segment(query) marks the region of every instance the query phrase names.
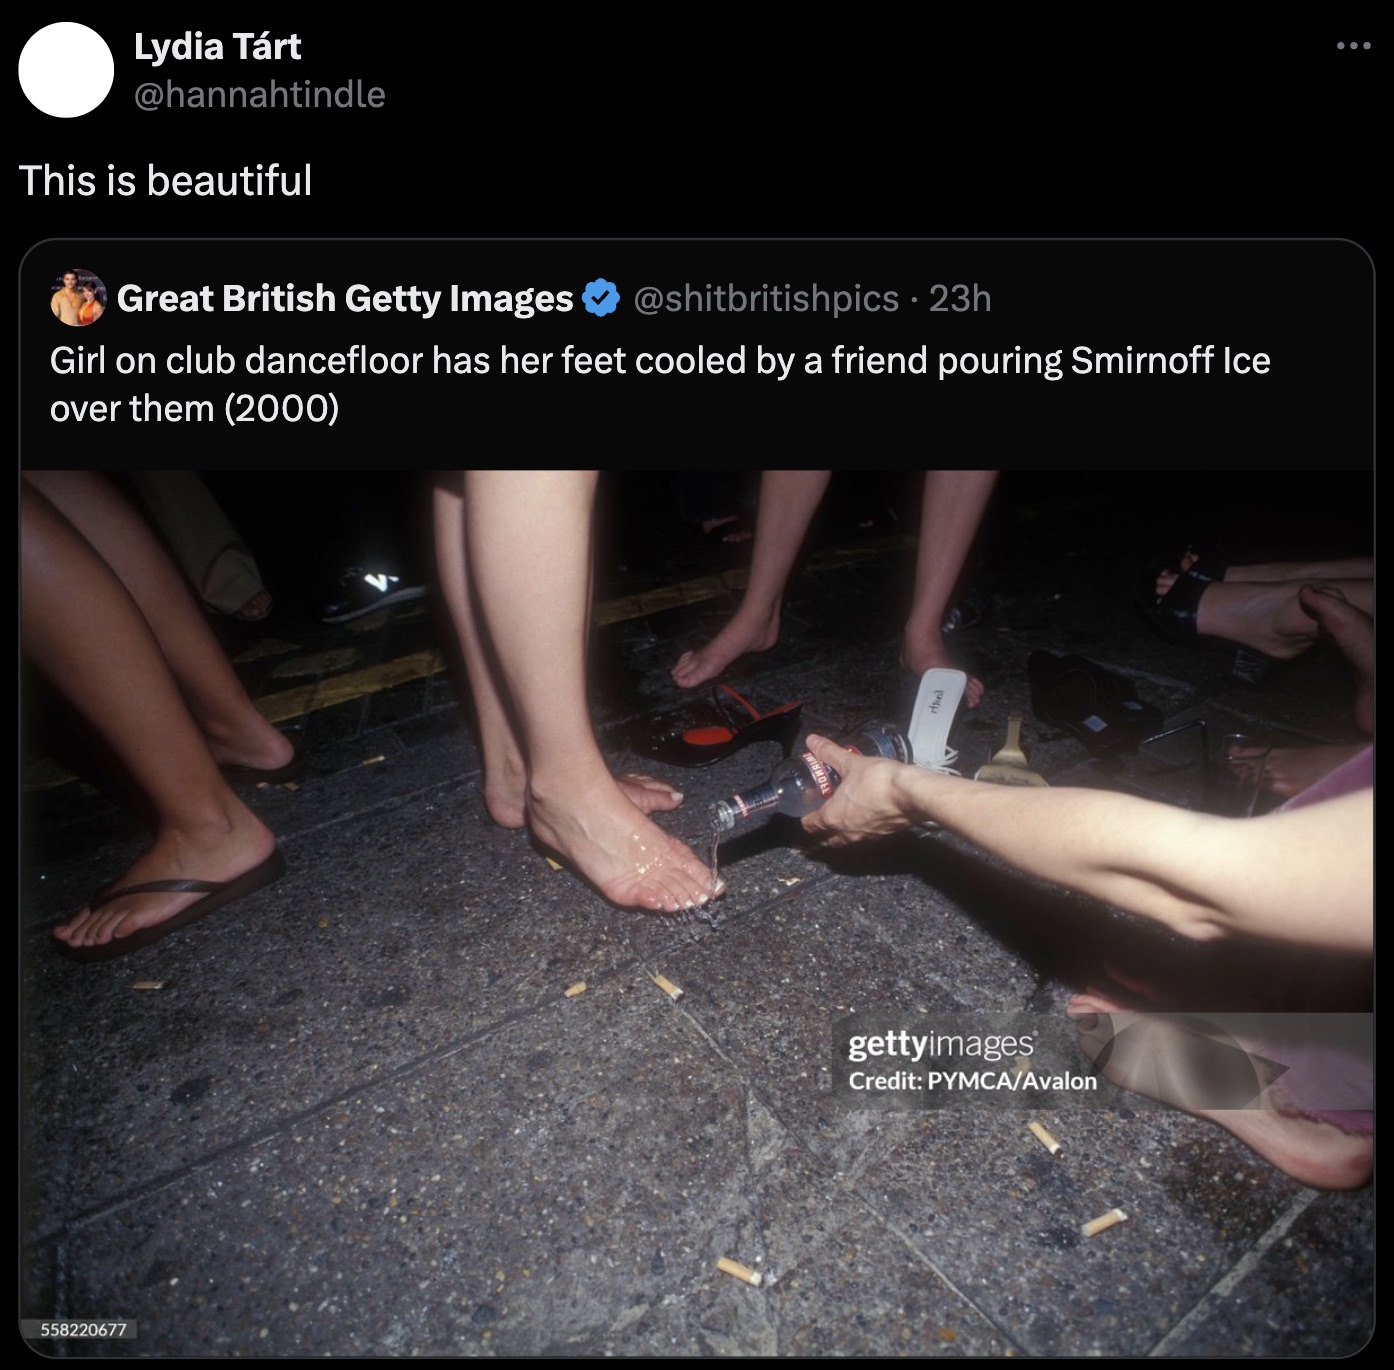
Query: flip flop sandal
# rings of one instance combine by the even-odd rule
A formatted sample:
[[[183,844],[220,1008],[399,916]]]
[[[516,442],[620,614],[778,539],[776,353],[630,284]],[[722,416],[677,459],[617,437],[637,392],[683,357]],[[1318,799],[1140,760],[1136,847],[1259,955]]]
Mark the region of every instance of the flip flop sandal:
[[[780,743],[786,757],[790,755],[799,731],[802,701],[789,703],[764,715],[730,685],[718,684],[711,689],[715,719],[706,725],[696,722],[689,713],[663,720],[670,725],[656,736],[651,734],[639,742],[639,750],[657,760],[683,767],[702,767],[716,763],[754,742],[775,741]]]
[[[1189,573],[1179,574],[1170,590],[1159,599],[1155,593],[1155,576],[1151,584],[1139,583],[1137,600],[1148,622],[1164,637],[1176,644],[1190,649],[1230,652],[1234,653],[1231,674],[1239,682],[1253,686],[1262,685],[1277,662],[1275,658],[1232,640],[1203,634],[1198,631],[1198,608],[1201,597],[1212,581]]]
[[[1144,739],[1159,730],[1164,718],[1158,709],[1139,700],[1130,682],[1077,655],[1060,656],[1040,650],[1031,653],[1028,664],[1033,710],[1039,721],[1067,730],[1096,755],[1109,755],[1136,748]]]
[[[231,881],[216,882],[187,879],[152,881],[118,888],[102,887],[89,902],[88,907],[94,911],[117,898],[129,895],[153,893],[205,893],[204,897],[167,920],[106,943],[76,946],[55,940],[58,950],[70,959],[81,962],[91,962],[111,960],[145,947],[278,880],[286,871],[285,859],[277,848],[260,864]]]

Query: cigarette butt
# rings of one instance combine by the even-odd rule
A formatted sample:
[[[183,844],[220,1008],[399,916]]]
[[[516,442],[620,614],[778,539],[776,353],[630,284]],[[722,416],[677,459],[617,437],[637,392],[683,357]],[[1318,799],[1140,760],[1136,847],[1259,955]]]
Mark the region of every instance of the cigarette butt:
[[[261,781],[256,784],[255,788],[260,791],[268,790],[272,787],[270,783],[266,781]]]
[[[574,998],[586,991],[587,985],[585,981],[580,981],[573,984],[564,991],[565,998]]]
[[[717,1261],[717,1269],[755,1287],[760,1287],[764,1279],[761,1273],[744,1264],[724,1256]]]
[[[653,982],[671,998],[675,1001],[682,997],[684,991],[679,987],[662,975],[656,975],[652,977]]]
[[[564,869],[563,865],[549,856],[544,858],[549,866],[553,871],[560,871]]]
[[[360,764],[365,765],[371,765],[381,763],[386,760],[385,754],[380,754],[366,759]]]
[[[1058,1155],[1061,1151],[1061,1144],[1044,1126],[1037,1122],[1033,1121],[1028,1124],[1028,1128],[1032,1133],[1053,1156]]]
[[[145,980],[132,983],[131,989],[141,991],[152,990],[160,990],[164,988],[166,982],[153,980]]]
[[[1092,1237],[1117,1224],[1128,1220],[1128,1216],[1122,1209],[1114,1208],[1105,1214],[1081,1225],[1081,1234],[1086,1237]]]
[[[298,791],[301,787],[298,782],[290,781],[284,783],[284,788],[285,788],[291,791]]]

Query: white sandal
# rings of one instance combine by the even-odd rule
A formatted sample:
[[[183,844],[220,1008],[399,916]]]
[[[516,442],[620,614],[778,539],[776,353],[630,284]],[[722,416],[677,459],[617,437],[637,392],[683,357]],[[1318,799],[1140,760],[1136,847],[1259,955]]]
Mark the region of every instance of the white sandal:
[[[921,680],[907,735],[912,751],[912,760],[916,765],[946,774],[960,775],[953,767],[958,758],[957,750],[948,746],[948,737],[966,688],[967,674],[959,669],[934,668],[925,672]]]
[[[954,766],[959,753],[946,743],[966,687],[967,677],[964,671],[946,668],[932,668],[922,675],[907,735],[911,746],[913,764],[955,777],[961,774]],[[939,824],[926,819],[912,830],[918,837],[930,836],[939,830]]]

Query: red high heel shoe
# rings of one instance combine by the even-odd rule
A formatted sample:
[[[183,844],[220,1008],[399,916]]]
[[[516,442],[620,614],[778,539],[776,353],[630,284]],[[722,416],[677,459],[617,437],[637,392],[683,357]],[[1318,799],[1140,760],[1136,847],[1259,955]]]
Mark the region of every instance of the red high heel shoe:
[[[718,684],[711,689],[715,718],[707,724],[698,723],[689,712],[671,720],[671,726],[641,743],[641,751],[657,760],[682,767],[700,767],[713,764],[755,742],[772,741],[780,743],[786,757],[790,755],[799,730],[802,702],[791,702],[764,715],[730,685]],[[740,706],[749,716],[744,718],[735,705]]]

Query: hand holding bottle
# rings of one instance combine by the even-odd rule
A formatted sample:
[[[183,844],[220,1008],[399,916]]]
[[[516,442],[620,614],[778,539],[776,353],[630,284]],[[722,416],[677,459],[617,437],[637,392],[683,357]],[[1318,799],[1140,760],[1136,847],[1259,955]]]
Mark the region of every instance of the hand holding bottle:
[[[828,846],[843,846],[870,838],[886,836],[911,828],[928,816],[916,800],[920,786],[927,782],[962,783],[899,761],[858,755],[815,733],[807,737],[806,747],[823,765],[832,767],[841,777],[841,783],[825,804],[803,818],[802,827],[811,834],[823,838]]]

